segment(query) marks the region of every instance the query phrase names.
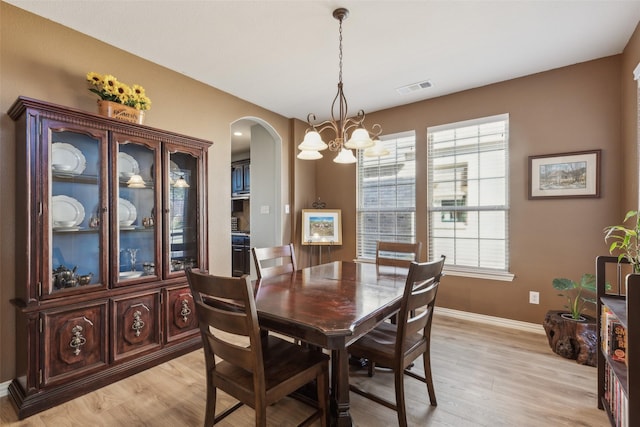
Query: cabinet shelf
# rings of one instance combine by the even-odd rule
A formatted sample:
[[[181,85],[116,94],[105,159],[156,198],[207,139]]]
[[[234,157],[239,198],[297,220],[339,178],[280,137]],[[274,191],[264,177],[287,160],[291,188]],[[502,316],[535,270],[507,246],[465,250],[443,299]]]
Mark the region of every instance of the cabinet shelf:
[[[68,229],[59,229],[53,228],[52,231],[55,234],[76,234],[91,233],[93,234],[98,233],[99,229],[95,228],[90,228]]]
[[[608,307],[612,313],[616,316],[620,323],[627,329],[627,322],[626,301],[623,297],[611,296],[605,296],[600,298],[600,302],[604,305]]]
[[[98,178],[96,175],[76,174],[68,174],[52,172],[52,177],[53,181],[68,182],[88,184],[98,184]]]

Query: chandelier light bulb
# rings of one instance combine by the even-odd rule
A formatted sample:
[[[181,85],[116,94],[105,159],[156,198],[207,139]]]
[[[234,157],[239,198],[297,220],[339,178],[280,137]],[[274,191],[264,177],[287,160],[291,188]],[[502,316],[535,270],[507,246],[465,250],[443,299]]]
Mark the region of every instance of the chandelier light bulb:
[[[367,130],[363,128],[358,128],[353,131],[350,139],[344,144],[346,148],[353,149],[363,149],[368,148],[374,145],[373,139],[372,141]]]
[[[386,156],[390,154],[389,150],[385,148],[380,140],[375,140],[374,145],[366,149],[365,150],[363,154],[366,157],[379,157]]]
[[[357,160],[353,153],[350,149],[342,148],[339,153],[334,159],[333,161],[336,163],[345,164],[350,164],[355,163],[358,161]]]
[[[317,151],[313,150],[302,150],[297,156],[298,159],[305,160],[315,160],[319,159],[323,157],[323,155]]]
[[[327,149],[328,145],[323,141],[319,133],[315,131],[310,131],[305,134],[304,139],[302,143],[298,145],[298,149],[305,151],[321,151]]]

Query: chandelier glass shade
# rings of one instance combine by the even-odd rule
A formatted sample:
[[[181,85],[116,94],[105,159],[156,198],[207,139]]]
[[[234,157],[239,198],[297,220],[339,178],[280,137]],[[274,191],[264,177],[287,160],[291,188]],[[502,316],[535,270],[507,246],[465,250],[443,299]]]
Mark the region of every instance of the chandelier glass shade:
[[[388,154],[383,148],[374,148],[380,145],[374,141],[380,134],[383,128],[378,124],[374,124],[369,132],[363,125],[365,114],[363,110],[359,110],[355,117],[348,117],[348,107],[346,98],[343,91],[342,72],[342,22],[348,15],[348,9],[340,8],[333,11],[333,17],[339,21],[339,75],[338,90],[331,107],[331,119],[316,124],[316,116],[312,113],[307,116],[307,122],[309,126],[302,142],[298,146],[300,152],[296,158],[306,160],[315,160],[323,157],[320,151],[327,150],[339,152],[333,162],[346,164],[357,162],[352,150],[365,150],[364,154],[368,156],[379,156]],[[321,134],[326,131],[332,131],[336,137],[327,143],[323,140]]]

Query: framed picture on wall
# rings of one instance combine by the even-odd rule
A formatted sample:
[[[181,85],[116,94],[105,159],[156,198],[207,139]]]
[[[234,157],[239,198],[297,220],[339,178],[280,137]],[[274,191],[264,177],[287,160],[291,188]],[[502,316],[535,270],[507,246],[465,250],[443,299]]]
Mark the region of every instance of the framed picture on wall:
[[[302,245],[342,245],[341,215],[341,210],[323,209],[307,209],[302,211]]]
[[[576,152],[529,156],[529,199],[572,198],[600,197],[600,162],[601,150],[592,150]]]

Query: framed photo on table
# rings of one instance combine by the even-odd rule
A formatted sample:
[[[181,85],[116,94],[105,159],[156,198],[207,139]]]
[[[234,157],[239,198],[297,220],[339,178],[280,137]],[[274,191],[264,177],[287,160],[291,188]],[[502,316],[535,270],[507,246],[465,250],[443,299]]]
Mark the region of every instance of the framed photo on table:
[[[306,209],[302,211],[302,245],[342,245],[341,215],[341,210],[323,209]]]
[[[600,160],[601,150],[586,151],[554,154],[533,156],[529,156],[529,199],[574,198],[600,197]]]

